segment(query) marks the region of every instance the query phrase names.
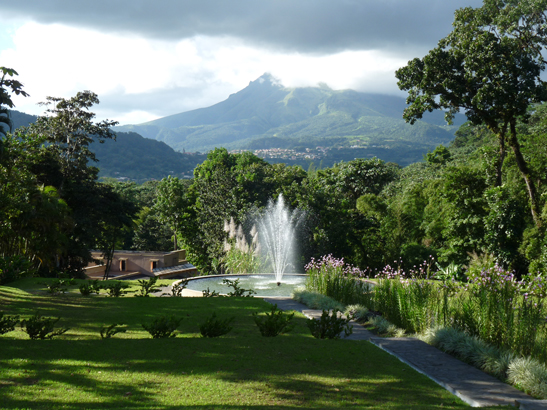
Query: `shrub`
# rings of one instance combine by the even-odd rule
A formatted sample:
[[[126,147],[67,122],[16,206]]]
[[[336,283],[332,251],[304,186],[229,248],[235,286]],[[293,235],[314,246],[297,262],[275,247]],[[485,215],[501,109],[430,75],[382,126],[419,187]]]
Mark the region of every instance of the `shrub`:
[[[542,398],[547,398],[547,367],[543,364],[531,358],[519,358],[512,361],[509,366],[507,373],[509,382],[518,386],[534,396]]]
[[[184,279],[179,282],[173,285],[171,290],[173,298],[174,297],[180,297],[182,296],[182,292],[188,285],[188,279]]]
[[[26,277],[33,276],[35,272],[30,261],[22,256],[12,256],[4,257],[0,256],[0,285],[2,285],[21,278]]]
[[[4,313],[0,311],[0,335],[1,335],[14,330],[16,325],[19,323],[19,316],[4,316]]]
[[[79,287],[80,293],[85,296],[88,296],[93,293],[98,294],[100,293],[100,289],[104,288],[101,285],[98,280],[94,280],[94,281],[90,283],[86,282],[80,284]]]
[[[250,289],[245,289],[240,287],[239,284],[240,279],[233,281],[229,279],[224,279],[222,283],[233,288],[233,291],[229,292],[228,295],[230,297],[252,297],[252,295],[257,293],[254,290]]]
[[[202,296],[205,297],[219,297],[220,295],[219,293],[213,290],[214,291],[210,291],[209,287],[207,287],[207,289],[202,291]]]
[[[128,330],[117,326],[124,326],[124,324],[120,324],[114,323],[114,324],[107,326],[102,327],[100,331],[100,333],[101,339],[105,339],[110,338],[114,335],[118,333],[124,333]]]
[[[290,314],[285,314],[280,310],[277,309],[277,304],[272,306],[270,313],[265,312],[265,317],[259,317],[256,312],[253,314],[255,323],[256,323],[262,336],[267,337],[274,337],[281,334],[290,332],[295,326],[290,324],[290,323],[294,316],[294,313]]]
[[[369,309],[361,305],[357,304],[355,305],[349,305],[345,308],[344,313],[347,317],[351,317],[355,320],[359,321],[360,322],[364,321],[368,318],[370,314]]]
[[[104,286],[104,289],[106,289],[110,297],[118,297],[122,296],[126,293],[128,293],[124,290],[126,289],[130,286],[128,284],[119,282],[109,282],[108,284]]]
[[[74,280],[72,279],[54,279],[50,282],[45,284],[45,285],[49,294],[56,295],[67,292],[68,288],[68,286],[70,286],[74,284]]]
[[[379,334],[383,334],[389,337],[405,337],[405,330],[397,327],[397,326],[391,323],[387,320],[381,316],[374,316],[367,322],[371,325],[375,327]]]
[[[53,318],[43,317],[37,313],[35,315],[28,319],[21,321],[21,328],[29,335],[30,339],[50,339],[54,337],[62,334],[69,330],[69,328],[54,329],[55,324],[61,319],[59,318]]]
[[[219,337],[226,334],[230,332],[234,328],[230,324],[236,317],[232,317],[223,319],[218,319],[215,312],[213,312],[212,316],[207,319],[205,323],[200,326],[200,330],[202,337]]]
[[[300,289],[295,289],[292,295],[293,299],[313,309],[327,310],[331,310],[335,309],[341,311],[345,310],[344,309],[343,305],[339,302],[331,298],[320,293],[299,288]]]
[[[149,332],[153,339],[160,338],[165,338],[176,337],[176,330],[182,321],[182,318],[178,318],[178,319],[173,316],[168,317],[162,316],[154,319],[151,323],[147,324],[140,324],[144,329]]]
[[[147,280],[138,280],[138,282],[140,286],[139,292],[134,296],[139,297],[149,297],[150,293],[154,293],[159,291],[159,286],[156,285],[158,278],[156,277],[151,277]]]
[[[331,339],[338,339],[343,331],[346,338],[353,332],[353,326],[349,325],[350,319],[340,317],[337,310],[333,310],[329,317],[329,311],[323,310],[320,319],[311,319],[307,320],[307,324],[313,336],[317,338],[324,339],[326,338]]]

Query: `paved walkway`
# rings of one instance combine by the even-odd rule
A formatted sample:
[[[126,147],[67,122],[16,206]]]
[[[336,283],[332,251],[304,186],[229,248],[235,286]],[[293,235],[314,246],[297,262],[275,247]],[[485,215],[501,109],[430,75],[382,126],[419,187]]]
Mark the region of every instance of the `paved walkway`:
[[[473,407],[478,407],[502,405],[512,405],[525,410],[547,410],[547,400],[536,400],[513,387],[435,348],[420,340],[413,338],[382,338],[375,335],[353,320],[353,333],[346,339],[353,340],[365,340],[375,344],[379,347],[428,377]],[[299,311],[309,318],[317,318],[321,316],[322,311],[309,309],[308,307],[289,298],[277,297],[270,297],[263,300],[276,305],[283,310],[294,310]]]

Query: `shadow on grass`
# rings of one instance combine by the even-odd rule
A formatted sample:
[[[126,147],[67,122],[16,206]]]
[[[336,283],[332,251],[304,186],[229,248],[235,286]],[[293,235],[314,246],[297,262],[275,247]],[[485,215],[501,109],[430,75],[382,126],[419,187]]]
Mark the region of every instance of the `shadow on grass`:
[[[431,381],[368,342],[337,340],[317,340],[311,337],[302,316],[295,316],[296,328],[292,333],[274,338],[262,338],[252,319],[252,313],[268,311],[270,305],[260,299],[146,298],[86,298],[78,296],[52,297],[32,296],[5,287],[0,290],[0,301],[7,314],[31,314],[38,308],[42,314],[62,317],[63,326],[73,327],[72,331],[57,339],[41,341],[28,340],[20,330],[0,337],[0,407],[7,409],[84,409],[115,408],[138,409],[169,409],[192,408],[201,409],[318,408],[459,409],[467,406]],[[172,339],[152,339],[139,325],[160,314],[185,317],[180,329],[185,335]],[[236,316],[233,331],[225,337],[214,339],[196,338],[199,326],[214,311],[220,316]],[[128,323],[129,333],[100,341],[98,334],[101,326],[116,322]]]
[[[413,408],[461,408],[468,407],[429,380],[367,342],[315,340],[300,336],[284,336],[276,338],[262,338],[258,340],[181,338],[157,340],[148,339],[134,340],[75,341],[59,340],[39,341],[21,340],[16,343],[0,339],[2,378],[0,385],[1,408],[66,409],[108,408],[265,408],[269,407],[298,408],[303,407],[330,408],[362,407],[404,409]]]

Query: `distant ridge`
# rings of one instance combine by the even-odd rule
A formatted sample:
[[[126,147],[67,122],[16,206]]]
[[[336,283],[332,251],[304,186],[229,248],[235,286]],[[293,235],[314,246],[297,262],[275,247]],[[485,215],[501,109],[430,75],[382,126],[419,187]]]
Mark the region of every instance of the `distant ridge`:
[[[270,74],[266,73],[238,92],[231,95],[225,100],[212,106],[172,115],[141,124],[116,127],[115,130],[136,132],[146,137],[163,141],[177,150],[206,152],[211,149],[222,146],[231,149],[245,149],[253,147],[275,148],[291,146],[314,148],[318,145],[345,147],[358,146],[364,148],[368,146],[381,146],[387,149],[399,146],[416,148],[425,151],[440,144],[446,144],[454,138],[453,132],[466,120],[463,116],[457,116],[455,126],[449,127],[445,125],[442,111],[428,114],[414,126],[405,123],[401,116],[406,104],[404,98],[393,96],[363,93],[351,90],[332,90],[327,87],[286,88]]]

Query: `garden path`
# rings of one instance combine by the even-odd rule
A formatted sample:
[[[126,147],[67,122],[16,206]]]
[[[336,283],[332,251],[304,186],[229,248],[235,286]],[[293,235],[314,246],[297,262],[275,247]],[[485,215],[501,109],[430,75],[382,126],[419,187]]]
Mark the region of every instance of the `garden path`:
[[[373,343],[434,381],[473,407],[478,407],[502,405],[512,405],[525,410],[547,410],[547,400],[536,400],[513,387],[437,349],[418,339],[412,338],[382,338],[375,335],[353,320],[353,334],[347,339],[354,340],[364,340]],[[320,318],[322,310],[313,310],[304,305],[289,298],[277,297],[265,297],[264,300],[270,303],[275,304],[282,310],[294,310],[299,311],[309,318]]]

